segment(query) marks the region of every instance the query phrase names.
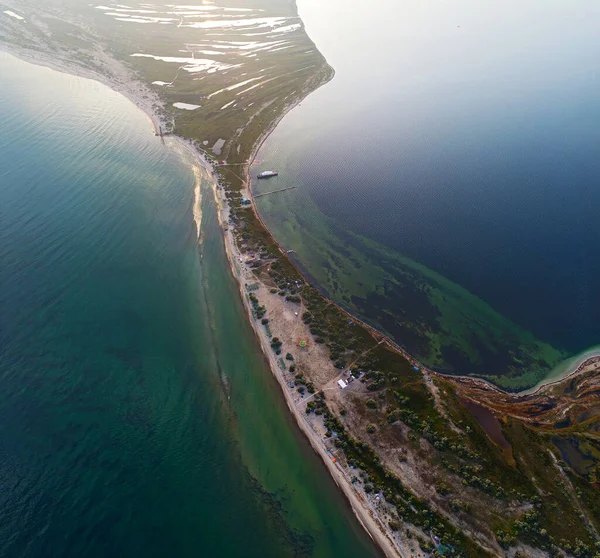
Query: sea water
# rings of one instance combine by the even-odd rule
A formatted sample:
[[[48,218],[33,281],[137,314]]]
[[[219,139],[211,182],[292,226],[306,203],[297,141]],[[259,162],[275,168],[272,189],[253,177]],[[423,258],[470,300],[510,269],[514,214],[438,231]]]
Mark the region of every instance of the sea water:
[[[153,135],[150,121],[126,100],[99,83],[62,74],[0,54],[0,321],[0,555],[7,557],[76,556],[378,556],[326,471],[290,418],[249,327],[228,267],[209,182],[203,181],[201,245],[194,220],[195,180],[190,165]]]

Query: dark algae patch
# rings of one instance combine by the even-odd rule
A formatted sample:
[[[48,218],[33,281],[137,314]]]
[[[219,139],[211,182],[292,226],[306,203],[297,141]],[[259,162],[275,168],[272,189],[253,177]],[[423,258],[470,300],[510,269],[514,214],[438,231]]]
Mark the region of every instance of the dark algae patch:
[[[566,354],[535,338],[532,334],[497,312],[482,300],[438,273],[367,238],[346,230],[322,213],[306,194],[293,190],[285,193],[285,199],[269,196],[257,198],[257,209],[283,247],[294,250],[291,256],[296,264],[325,295],[335,300],[351,313],[388,335],[398,344],[429,368],[446,374],[469,375],[484,378],[506,389],[517,391],[533,386],[566,358]],[[258,192],[263,191],[261,182],[255,182],[252,187]],[[262,163],[253,167],[253,174],[266,165]],[[287,184],[283,177],[279,183]]]
[[[314,555],[315,543],[314,537],[307,531],[301,531],[296,529],[287,522],[285,517],[286,511],[283,504],[277,496],[267,491],[263,488],[258,480],[253,478],[248,472],[249,482],[265,509],[267,520],[272,526],[273,532],[279,536],[289,551],[289,554],[295,558],[308,558]]]

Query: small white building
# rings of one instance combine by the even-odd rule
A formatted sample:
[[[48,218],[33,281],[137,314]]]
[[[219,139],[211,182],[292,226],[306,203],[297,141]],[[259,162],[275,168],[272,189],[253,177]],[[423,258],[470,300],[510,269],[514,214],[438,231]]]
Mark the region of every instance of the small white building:
[[[341,389],[345,389],[348,385],[343,379],[341,379],[337,382]]]

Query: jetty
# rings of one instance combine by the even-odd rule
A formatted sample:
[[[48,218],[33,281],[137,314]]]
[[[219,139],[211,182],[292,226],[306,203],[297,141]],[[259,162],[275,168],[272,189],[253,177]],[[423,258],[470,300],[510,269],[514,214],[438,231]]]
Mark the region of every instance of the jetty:
[[[289,190],[294,189],[297,187],[295,186],[292,186],[280,189],[269,192],[257,194],[253,194],[253,198],[256,198],[273,194]]]
[[[172,132],[163,130],[162,126],[158,124],[158,129],[155,129],[154,134],[155,136],[160,137],[161,141],[162,144],[165,145],[164,137],[172,135]]]

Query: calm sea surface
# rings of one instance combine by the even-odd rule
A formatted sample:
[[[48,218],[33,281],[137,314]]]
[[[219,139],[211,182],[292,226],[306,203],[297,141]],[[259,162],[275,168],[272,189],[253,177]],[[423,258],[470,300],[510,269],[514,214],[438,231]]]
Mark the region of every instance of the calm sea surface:
[[[0,555],[6,557],[79,556],[323,556],[377,556],[323,467],[289,419],[277,386],[265,365],[243,313],[227,264],[209,186],[203,182],[203,242],[199,247],[192,214],[194,175],[181,159],[152,136],[149,122],[128,101],[99,84],[33,66],[0,53],[0,312]]]
[[[386,331],[431,366],[451,372],[489,375],[510,388],[532,384],[563,359],[600,342],[600,221],[596,213],[600,203],[600,46],[600,5],[592,0],[573,3],[565,1],[451,2],[377,0],[356,5],[338,0],[299,0],[299,8],[309,34],[337,72],[333,81],[312,95],[287,116],[259,153],[255,172],[273,167],[280,171],[280,178],[254,186],[261,191],[295,185],[298,189],[256,200],[260,211],[286,247],[296,250],[297,261],[332,297]]]

